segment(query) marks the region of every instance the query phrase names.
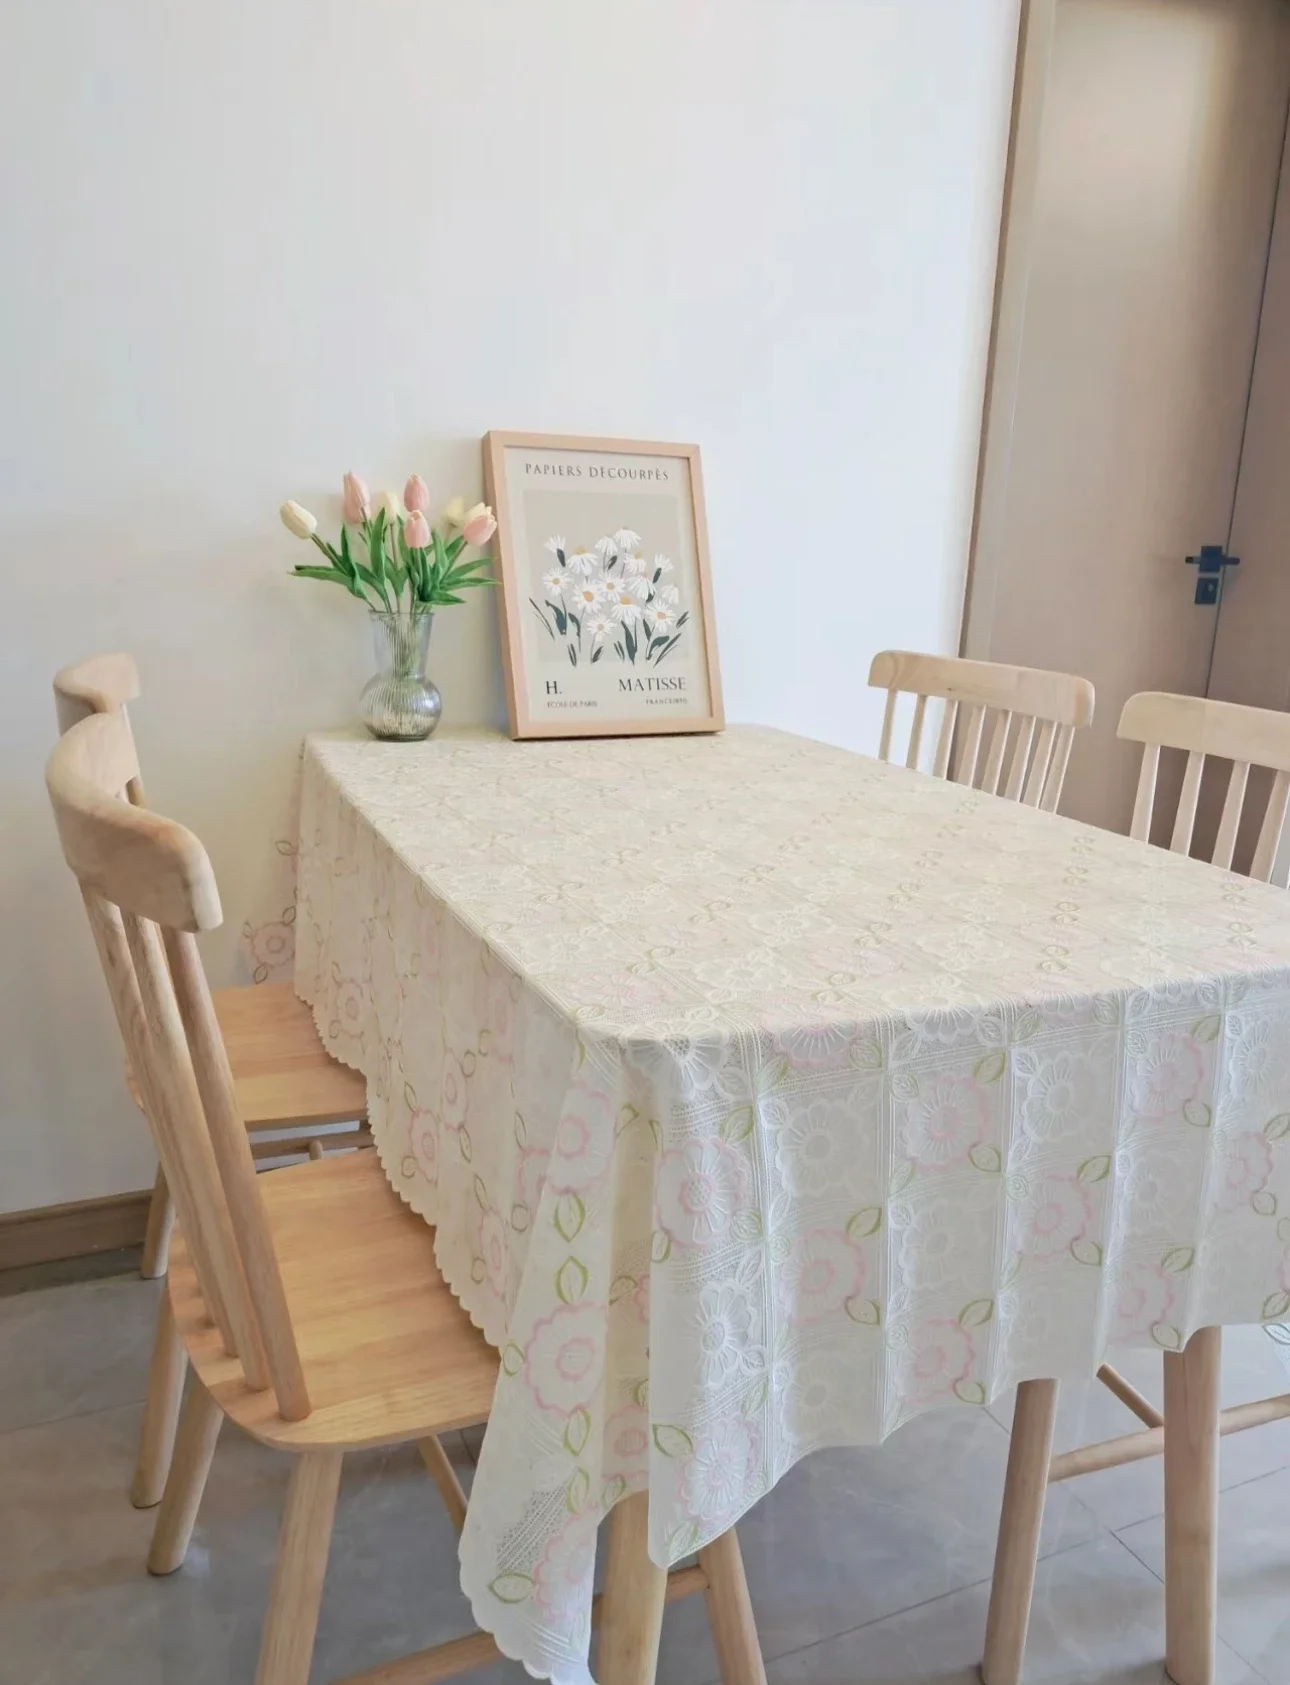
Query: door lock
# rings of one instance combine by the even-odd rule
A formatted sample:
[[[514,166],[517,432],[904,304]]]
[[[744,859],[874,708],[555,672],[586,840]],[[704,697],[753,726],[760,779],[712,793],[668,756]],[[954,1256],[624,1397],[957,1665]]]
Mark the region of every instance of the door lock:
[[[1203,606],[1214,606],[1219,600],[1222,576],[1226,568],[1239,566],[1240,558],[1226,554],[1225,545],[1203,545],[1198,555],[1186,557],[1186,562],[1198,568],[1194,600],[1195,604]]]

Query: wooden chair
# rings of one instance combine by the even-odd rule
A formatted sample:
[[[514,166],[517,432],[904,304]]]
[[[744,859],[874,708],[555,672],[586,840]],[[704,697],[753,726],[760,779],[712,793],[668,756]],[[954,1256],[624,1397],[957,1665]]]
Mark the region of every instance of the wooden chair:
[[[437,1435],[484,1422],[489,1412],[499,1361],[436,1271],[433,1231],[398,1199],[373,1152],[317,1157],[258,1178],[236,1086],[194,935],[221,924],[220,902],[209,859],[193,833],[124,798],[139,769],[126,722],[116,713],[88,717],[65,733],[48,760],[47,782],[65,858],[80,884],[105,976],[178,1215],[166,1294],[195,1375],[156,1526],[149,1567],[166,1573],[182,1562],[222,1421],[228,1417],[259,1440],[295,1455],[256,1677],[257,1685],[307,1685],[342,1463],[348,1449],[417,1442],[460,1527],[466,1500],[444,1460]],[[649,1597],[641,1598],[646,1494],[634,1494],[613,1510],[601,1640],[604,1685],[648,1685],[654,1670]],[[765,1685],[737,1543],[731,1531],[662,1583],[661,1598],[706,1591],[725,1685]],[[498,1658],[492,1638],[479,1632],[350,1677],[344,1685],[429,1684]]]
[[[1166,1669],[1177,1685],[1211,1685],[1214,1662],[1218,1437],[1290,1416],[1290,1393],[1219,1411],[1221,1332],[1217,1327],[1198,1330],[1181,1353],[1164,1353],[1164,1409],[1161,1413],[1109,1364],[1097,1376],[1145,1426],[1132,1434],[1052,1455],[1058,1387],[1052,1379],[1022,1382],[1018,1389],[982,1669],[985,1685],[1016,1685],[1020,1679],[1047,1484],[1162,1454],[1165,1462],[1166,1542]],[[1206,757],[1214,755],[1232,763],[1211,863],[1231,868],[1252,766],[1274,772],[1249,875],[1268,882],[1273,872],[1290,801],[1290,714],[1181,695],[1141,692],[1125,702],[1117,736],[1144,746],[1130,835],[1143,843],[1149,842],[1161,748],[1186,750],[1187,760],[1169,848],[1190,853]]]
[[[888,691],[878,758],[889,761],[899,694],[911,694],[916,698],[905,765],[913,770],[919,766],[928,699],[941,699],[945,704],[933,755],[932,774],[1050,811],[1057,809],[1076,729],[1092,722],[1095,690],[1089,681],[1072,675],[987,662],[890,650],[874,656],[868,683]],[[984,763],[977,768],[988,716],[994,715]]]
[[[241,1113],[254,1139],[251,1150],[258,1160],[299,1158],[308,1151],[309,1141],[299,1136],[284,1140],[282,1132],[352,1123],[354,1129],[327,1134],[328,1146],[351,1147],[371,1140],[361,1123],[366,1113],[366,1091],[363,1076],[329,1056],[319,1037],[309,1007],[297,998],[290,983],[220,989],[212,997],[233,1072]],[[182,1392],[185,1360],[170,1314],[169,1300],[162,1296],[144,1414],[139,1455],[130,1495],[137,1508],[159,1503],[172,1451]],[[93,714],[115,714],[129,733],[127,705],[141,694],[137,669],[130,655],[108,653],[62,669],[52,682],[60,733]],[[163,1169],[159,1167],[149,1211],[140,1273],[149,1278],[165,1274],[174,1210]],[[128,785],[128,798],[137,805],[147,805],[141,777],[136,773]],[[136,1102],[143,1106],[138,1084],[127,1058],[127,1079]]]

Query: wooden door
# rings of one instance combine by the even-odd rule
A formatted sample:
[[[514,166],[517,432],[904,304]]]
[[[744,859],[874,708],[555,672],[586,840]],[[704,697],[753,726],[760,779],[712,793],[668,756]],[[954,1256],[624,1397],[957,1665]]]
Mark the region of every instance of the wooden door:
[[[1136,758],[1114,735],[1121,704],[1132,691],[1150,689],[1205,694],[1217,611],[1193,604],[1196,572],[1184,558],[1229,535],[1290,91],[1290,4],[1285,0],[1031,0],[1025,26],[964,651],[970,656],[1067,670],[1094,680],[1098,716],[1074,747],[1062,807],[1066,813],[1127,832],[1133,804]]]

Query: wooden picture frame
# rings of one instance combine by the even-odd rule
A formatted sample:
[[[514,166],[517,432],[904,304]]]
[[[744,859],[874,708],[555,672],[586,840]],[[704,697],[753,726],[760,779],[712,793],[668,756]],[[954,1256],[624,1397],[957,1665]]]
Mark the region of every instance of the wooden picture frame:
[[[499,618],[511,736],[518,739],[716,732],[724,726],[699,448],[695,445],[490,430],[483,441],[486,496],[499,521],[493,549],[499,586]]]

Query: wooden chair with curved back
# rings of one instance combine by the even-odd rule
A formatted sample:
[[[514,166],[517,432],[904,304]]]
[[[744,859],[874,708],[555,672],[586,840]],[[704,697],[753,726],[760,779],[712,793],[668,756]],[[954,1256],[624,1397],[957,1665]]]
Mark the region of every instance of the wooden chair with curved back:
[[[1056,811],[1076,730],[1092,722],[1095,690],[1089,681],[1073,675],[989,662],[887,649],[873,657],[868,684],[888,692],[878,759],[889,761],[899,694],[910,694],[916,699],[904,765],[915,770],[921,761],[928,700],[945,703],[930,768],[934,775],[1051,811]],[[993,716],[984,762],[981,753],[988,716]]]
[[[310,1148],[300,1129],[328,1126],[327,1146],[348,1148],[370,1139],[360,1125],[367,1111],[364,1077],[331,1057],[320,1040],[309,1007],[298,999],[289,982],[219,989],[211,997],[232,1067],[241,1113],[254,1139],[251,1151],[258,1160],[302,1157]],[[138,1460],[130,1494],[137,1507],[150,1507],[160,1501],[171,1454],[183,1386],[184,1358],[163,1296],[150,1374]],[[127,705],[141,694],[136,663],[128,654],[104,654],[62,669],[52,681],[60,734],[90,715],[115,714],[129,734]],[[150,1205],[141,1269],[146,1278],[165,1274],[174,1209],[164,1170],[159,1168]],[[137,771],[128,784],[127,799],[139,806],[147,805],[142,780]],[[137,1104],[143,1104],[138,1082],[127,1057],[127,1079]]]
[[[221,1423],[227,1417],[261,1441],[295,1455],[256,1677],[257,1685],[307,1685],[344,1452],[415,1441],[437,1478],[438,1435],[487,1421],[499,1362],[437,1271],[434,1232],[390,1187],[374,1151],[311,1158],[258,1178],[235,1081],[195,937],[221,924],[220,900],[207,854],[192,832],[125,798],[138,769],[128,726],[118,713],[102,713],[70,727],[50,756],[46,777],[64,856],[79,882],[108,986],[178,1216],[166,1293],[194,1374],[148,1564],[163,1573],[182,1561]],[[654,1670],[639,1590],[645,1493],[622,1500],[612,1513],[606,1588],[600,1602],[602,1677],[608,1685],[644,1685]],[[765,1685],[736,1538],[730,1531],[667,1582],[668,1598],[706,1591],[724,1685]],[[430,1684],[499,1658],[491,1636],[478,1632],[350,1677],[344,1685]],[[456,1487],[458,1528],[466,1505]]]
[[[1166,1669],[1177,1685],[1208,1685],[1212,1677],[1215,1624],[1218,1437],[1290,1416],[1290,1393],[1219,1410],[1220,1328],[1199,1329],[1180,1353],[1164,1352],[1164,1409],[1160,1411],[1111,1366],[1104,1365],[1097,1376],[1144,1425],[1137,1432],[1052,1455],[1058,1384],[1050,1379],[1022,1382],[1018,1390],[982,1670],[986,1685],[1019,1685],[1046,1487],[1051,1483],[1163,1454],[1165,1462]],[[1225,870],[1231,867],[1243,818],[1250,770],[1259,767],[1274,772],[1248,875],[1263,882],[1272,879],[1290,802],[1290,714],[1182,695],[1148,692],[1129,697],[1120,716],[1118,737],[1144,745],[1130,836],[1144,844],[1150,841],[1161,749],[1185,750],[1187,759],[1170,841],[1171,852],[1191,851],[1205,762],[1210,755],[1232,763],[1211,861]]]

